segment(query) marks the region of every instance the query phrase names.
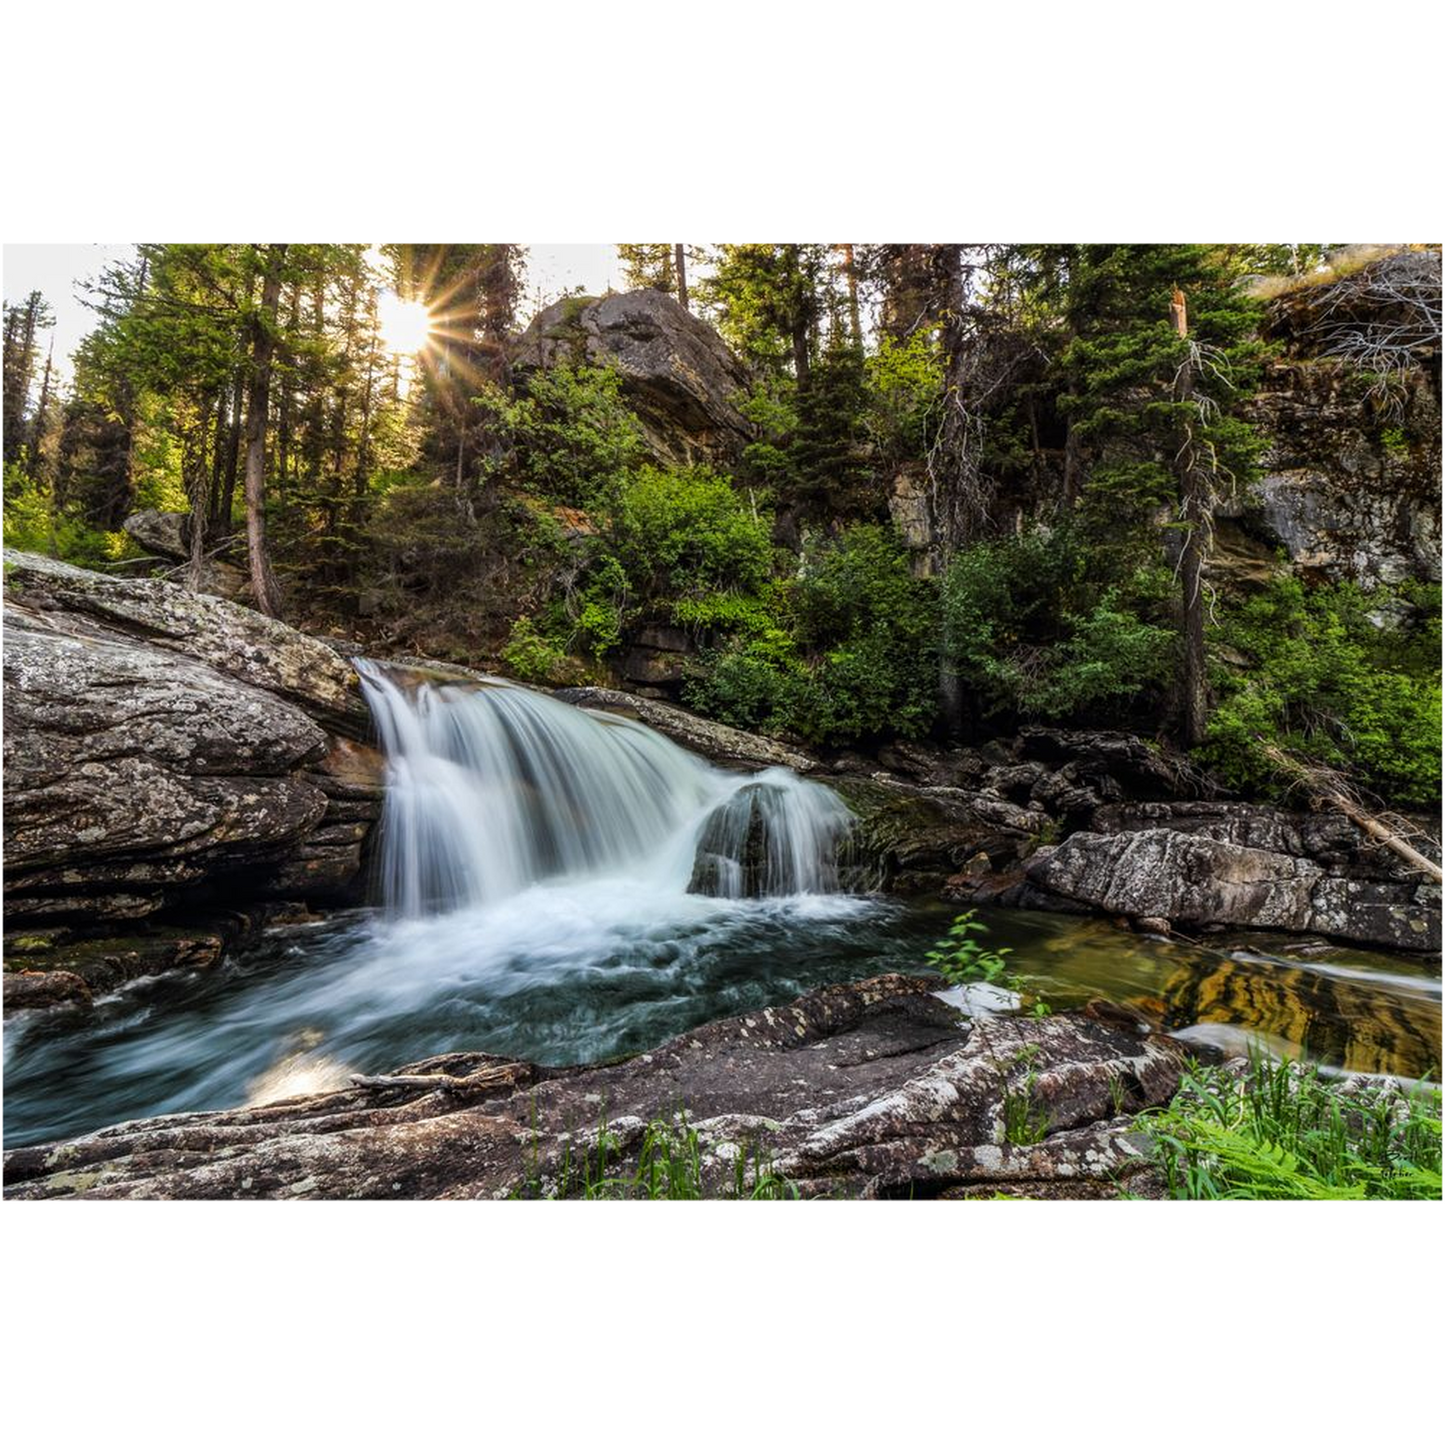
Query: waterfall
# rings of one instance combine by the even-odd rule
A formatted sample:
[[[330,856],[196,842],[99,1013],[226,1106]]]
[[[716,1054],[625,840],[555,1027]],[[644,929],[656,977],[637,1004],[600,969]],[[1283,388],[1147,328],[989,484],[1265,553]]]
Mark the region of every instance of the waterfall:
[[[851,826],[851,814],[834,792],[778,767],[751,776],[719,770],[638,722],[608,714],[591,713],[498,678],[474,685],[402,685],[378,663],[356,659],[363,689],[380,729],[388,770],[381,852],[384,895],[390,911],[409,918],[494,903],[546,881],[642,877],[667,890],[736,898],[836,891],[838,847]]]

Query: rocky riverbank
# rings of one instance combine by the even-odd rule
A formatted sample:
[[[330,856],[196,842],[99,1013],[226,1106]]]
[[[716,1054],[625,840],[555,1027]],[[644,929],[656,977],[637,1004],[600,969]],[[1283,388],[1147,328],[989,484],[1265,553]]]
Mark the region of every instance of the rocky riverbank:
[[[214,962],[232,942],[272,920],[363,900],[382,791],[382,758],[368,742],[370,720],[345,651],[233,603],[155,579],[118,579],[27,554],[7,553],[5,615],[5,998],[11,1008],[76,1003],[142,974]],[[696,717],[663,701],[587,687],[558,694],[579,707],[625,712],[726,767],[786,766],[834,786],[858,816],[847,873],[852,886],[1108,916],[1151,931],[1255,928],[1427,954],[1440,948],[1439,890],[1338,815],[1296,812],[1235,800],[1181,756],[1129,735],[1025,728],[1016,738],[975,749],[896,744],[875,754],[820,757]]]
[[[701,1193],[724,1196],[754,1187],[761,1171],[801,1197],[960,1197],[1014,1193],[1035,1197],[1109,1197],[1158,1191],[1133,1115],[1172,1096],[1189,1053],[1126,1011],[1104,1005],[1050,1018],[967,1017],[921,979],[889,975],[823,989],[787,1005],[709,1024],[624,1063],[558,1070],[480,1054],[444,1054],[342,1090],[218,1113],[175,1115],[121,1124],[66,1143],[14,1150],[5,1159],[6,1198],[499,1198],[579,1193],[586,1172],[625,1175],[635,1171],[652,1126],[684,1120],[698,1136]]]

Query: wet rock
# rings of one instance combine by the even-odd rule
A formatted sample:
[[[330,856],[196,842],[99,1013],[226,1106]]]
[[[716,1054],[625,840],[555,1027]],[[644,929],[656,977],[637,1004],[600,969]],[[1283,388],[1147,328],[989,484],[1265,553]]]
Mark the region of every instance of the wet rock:
[[[83,978],[75,973],[57,969],[44,971],[7,969],[4,974],[3,989],[3,1005],[7,1015],[20,1010],[34,1008],[50,1009],[64,1005],[89,1005],[92,999],[91,990]]]
[[[818,761],[772,740],[710,721],[666,703],[615,690],[593,687],[562,688],[552,694],[560,700],[596,712],[614,712],[640,721],[684,747],[718,763],[753,768],[783,766],[801,774],[818,770]]]
[[[788,1005],[706,1025],[636,1058],[603,1067],[553,1070],[481,1055],[455,1054],[420,1062],[363,1086],[217,1113],[168,1116],[114,1126],[64,1143],[18,1149],[5,1156],[6,1198],[485,1198],[578,1192],[584,1159],[596,1163],[600,1104],[606,1106],[606,1172],[621,1178],[635,1171],[649,1121],[683,1117],[699,1136],[703,1192],[733,1193],[741,1160],[747,1188],[761,1162],[801,1196],[930,1196],[968,1188],[1140,1190],[1152,1176],[1131,1116],[1173,1094],[1187,1053],[1181,1044],[1147,1032],[1127,1013],[1104,1006],[1051,1018],[966,1018],[933,995],[929,980],[890,975],[818,991]],[[1030,1144],[1007,1121],[1026,1115]]]
[[[381,803],[380,758],[372,749],[328,733],[326,725],[366,709],[350,687],[351,669],[330,649],[258,614],[151,580],[117,579],[22,554],[7,553],[5,625],[5,891],[7,927],[54,923],[127,925],[112,941],[116,957],[134,954],[127,942],[136,921],[172,911],[285,897],[350,902],[363,875],[365,849]],[[138,956],[168,968],[177,964],[143,948]]]
[[[520,373],[565,363],[613,366],[621,374],[623,395],[636,413],[656,458],[666,463],[681,464],[732,457],[751,436],[751,428],[734,403],[750,382],[747,373],[713,328],[660,291],[642,290],[600,298],[568,297],[540,311],[519,340],[512,367]]]
[[[980,852],[993,870],[1005,869],[1032,853],[1051,826],[1048,816],[985,793],[958,788],[914,786],[880,772],[866,778],[843,774],[831,783],[859,818],[851,847],[874,871],[874,886],[886,886],[900,892],[937,891],[969,864],[977,875]]]
[[[1316,933],[1368,945],[1422,951],[1439,949],[1439,888],[1416,882],[1374,883],[1328,874],[1312,860],[1171,829],[1148,829],[1121,834],[1076,833],[1028,865],[1027,877],[1034,886],[1114,915],[1163,917],[1174,924],[1221,925]]]

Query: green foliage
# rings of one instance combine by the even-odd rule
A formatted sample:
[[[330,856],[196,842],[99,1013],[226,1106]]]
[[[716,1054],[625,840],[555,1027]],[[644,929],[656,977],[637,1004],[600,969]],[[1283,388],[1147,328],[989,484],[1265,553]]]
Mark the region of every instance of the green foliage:
[[[1187,1199],[1441,1199],[1441,1091],[1422,1084],[1402,1094],[1390,1082],[1344,1088],[1324,1081],[1317,1072],[1291,1063],[1254,1059],[1243,1077],[1226,1068],[1196,1067],[1186,1074],[1168,1107],[1138,1117],[1171,1197]]]
[[[936,670],[930,588],[911,575],[906,555],[890,530],[862,524],[812,546],[804,554],[799,575],[766,590],[765,616],[753,618],[749,632],[705,656],[684,691],[690,706],[735,725],[795,734],[811,742],[836,744],[892,734],[915,737],[928,729],[935,714]]]
[[[939,940],[925,958],[951,985],[960,986],[973,982],[998,983],[1007,977],[1009,967],[1005,958],[1012,950],[1006,947],[989,951],[975,936],[988,933],[987,926],[975,918],[973,909],[956,917],[945,938]]]
[[[1028,993],[1024,976],[1014,971],[1007,962],[1007,956],[1014,950],[1005,947],[994,950],[986,949],[976,935],[987,935],[988,927],[976,919],[974,910],[968,910],[955,918],[946,936],[938,941],[924,959],[953,986],[962,987],[975,983],[995,985],[1018,996],[1019,1006],[1034,1017],[1047,1017],[1053,1012],[1047,1002]]]
[[[1440,798],[1440,600],[1438,587],[1378,588],[1368,594],[1351,582],[1309,588],[1298,576],[1281,575],[1267,588],[1227,611],[1221,631],[1226,642],[1250,659],[1247,671],[1219,670],[1215,681],[1219,700],[1200,756],[1231,782],[1269,792],[1283,782],[1264,750],[1273,744],[1303,760],[1345,770],[1392,802],[1429,805]]]
[[[88,526],[75,510],[58,506],[51,489],[29,476],[16,464],[4,468],[4,504],[3,529],[4,545],[9,548],[53,556],[78,565],[97,568],[120,559],[134,550],[131,540],[124,532],[104,532]]]
[[[865,361],[868,398],[867,425],[881,458],[892,464],[924,457],[936,431],[943,404],[943,354],[936,338],[930,331],[916,331],[904,341],[885,333],[879,336],[877,348]]]
[[[556,1176],[544,1178],[534,1149],[526,1178],[513,1197],[598,1200],[602,1199],[695,1200],[708,1197],[705,1176],[705,1146],[697,1130],[682,1112],[672,1118],[656,1118],[648,1122],[640,1142],[636,1166],[623,1170],[620,1140],[602,1116],[595,1137],[574,1154],[570,1140],[564,1148]],[[716,1197],[744,1200],[798,1199],[798,1189],[773,1169],[770,1153],[751,1142],[726,1144],[716,1151],[721,1155],[725,1149],[732,1162],[731,1189],[723,1188]]]
[[[834,520],[876,513],[881,496],[875,485],[875,462],[867,430],[869,403],[864,356],[860,348],[844,340],[831,345],[812,368],[809,386],[797,396],[797,422],[788,452],[789,470],[778,494],[792,504],[801,517]]]
[[[1380,432],[1380,440],[1382,448],[1389,454],[1396,457],[1407,456],[1410,450],[1409,441],[1403,429],[1398,426],[1387,426]]]
[[[1072,337],[1059,357],[1060,407],[1076,438],[1093,452],[1085,499],[1123,532],[1137,532],[1145,510],[1176,496],[1179,486],[1172,463],[1187,428],[1219,494],[1252,480],[1263,441],[1236,413],[1258,380],[1260,306],[1236,287],[1225,256],[1212,247],[1194,245],[1091,245],[1072,248],[1064,313]],[[1175,287],[1185,294],[1188,319],[1188,338],[1178,335],[1169,313]],[[1186,400],[1176,392],[1177,378],[1187,362],[1193,378],[1193,396]]]
[[[512,676],[527,682],[551,684],[565,671],[569,662],[565,649],[539,631],[531,618],[524,616],[515,622],[509,639],[502,652],[502,659]]]
[[[1168,573],[1162,567],[1140,568],[1113,578],[1077,528],[1034,526],[1016,536],[977,544],[958,554],[944,577],[942,601],[956,672],[985,715],[1013,714],[1040,719],[1115,715],[1164,686],[1173,669],[1175,642],[1167,611]]]
[[[563,364],[532,372],[521,391],[514,395],[494,383],[484,387],[476,402],[501,456],[490,463],[491,476],[502,476],[550,501],[590,509],[614,504],[625,473],[645,455],[642,427],[621,398],[621,377],[614,368]]]
[[[622,479],[608,539],[633,606],[648,609],[667,604],[678,622],[695,626],[736,624],[746,611],[743,601],[760,590],[768,580],[772,566],[771,519],[749,507],[725,479],[705,467],[663,468],[647,465],[631,471]]]
[[[1037,1105],[1033,1093],[1038,1076],[1030,1070],[1025,1076],[1018,1089],[1005,1088],[1002,1096],[1001,1119],[1004,1142],[1017,1146],[1026,1146],[1042,1141],[1046,1136],[1050,1120],[1047,1110]]]

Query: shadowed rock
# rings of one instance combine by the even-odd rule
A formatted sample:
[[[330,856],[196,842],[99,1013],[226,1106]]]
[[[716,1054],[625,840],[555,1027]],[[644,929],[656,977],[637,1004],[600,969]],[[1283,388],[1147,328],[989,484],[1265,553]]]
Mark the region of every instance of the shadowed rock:
[[[1043,851],[1027,866],[1028,881],[1038,887],[1113,914],[1163,918],[1175,923],[1233,926],[1316,934],[1375,946],[1431,952],[1440,948],[1439,888],[1428,883],[1368,881],[1330,874],[1312,860],[1173,829],[1148,828],[1120,834],[1074,833],[1056,848]]]

